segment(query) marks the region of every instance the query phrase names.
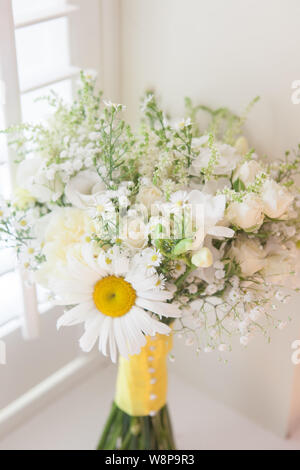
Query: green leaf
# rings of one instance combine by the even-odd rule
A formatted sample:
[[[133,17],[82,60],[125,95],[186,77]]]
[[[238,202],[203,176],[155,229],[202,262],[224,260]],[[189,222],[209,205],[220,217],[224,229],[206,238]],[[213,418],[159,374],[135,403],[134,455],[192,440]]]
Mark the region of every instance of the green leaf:
[[[173,250],[173,254],[176,256],[178,256],[185,253],[191,249],[193,244],[193,240],[191,239],[184,239],[177,243],[177,244]]]
[[[233,188],[236,192],[240,192],[245,191],[246,187],[242,180],[241,180],[238,178],[233,184]]]

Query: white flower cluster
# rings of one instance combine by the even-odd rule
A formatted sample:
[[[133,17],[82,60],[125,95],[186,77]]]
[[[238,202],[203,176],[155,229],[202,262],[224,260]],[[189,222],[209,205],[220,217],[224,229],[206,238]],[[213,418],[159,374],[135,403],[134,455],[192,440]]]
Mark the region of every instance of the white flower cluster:
[[[35,272],[36,281],[52,290],[58,302],[68,308],[58,326],[85,323],[85,333],[81,340],[81,347],[88,352],[98,340],[100,351],[116,360],[118,351],[125,356],[138,353],[145,342],[145,335],[169,334],[171,326],[190,345],[195,344],[197,351],[230,351],[232,337],[237,336],[243,346],[247,345],[254,334],[261,332],[268,337],[270,325],[281,330],[287,322],[281,318],[278,306],[289,298],[287,287],[299,288],[300,206],[294,179],[300,164],[299,154],[292,161],[288,156],[276,165],[263,163],[249,146],[241,131],[242,121],[222,107],[222,115],[211,111],[212,121],[206,132],[200,132],[196,119],[198,107],[194,108],[188,100],[189,117],[173,124],[159,108],[154,95],[147,96],[142,107],[144,115],[140,132],[134,134],[122,118],[123,106],[103,101],[95,92],[92,80],[83,75],[78,100],[70,107],[55,101],[57,112],[47,126],[24,126],[10,131],[19,154],[18,186],[12,201],[0,204],[0,236],[3,244],[15,245],[22,264]]]

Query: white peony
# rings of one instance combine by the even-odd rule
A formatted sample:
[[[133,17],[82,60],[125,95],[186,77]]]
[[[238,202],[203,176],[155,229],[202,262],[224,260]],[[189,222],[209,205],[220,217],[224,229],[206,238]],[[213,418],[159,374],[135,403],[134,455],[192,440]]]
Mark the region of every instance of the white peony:
[[[266,255],[262,246],[257,239],[250,239],[246,237],[239,237],[234,243],[229,253],[229,257],[233,259],[240,265],[241,271],[243,276],[251,276],[263,269],[265,265],[265,261]]]
[[[236,167],[240,159],[240,156],[235,148],[231,146],[226,144],[216,143],[215,146],[218,152],[219,156],[218,160],[213,170],[213,175],[226,175],[231,174]],[[208,167],[211,160],[212,155],[212,151],[207,146],[203,147],[204,140],[203,138],[199,139],[193,139],[193,149],[200,152],[198,157],[193,161],[190,171],[191,175],[196,176],[200,176],[201,172]]]
[[[41,265],[41,269],[37,273],[37,281],[48,287],[49,279],[60,277],[62,268],[66,267],[68,253],[72,252],[73,254],[77,252],[83,242],[83,238],[94,232],[93,222],[84,211],[74,208],[58,208],[50,214],[41,218],[36,227],[37,236],[43,244],[43,253],[46,257],[46,262]]]
[[[262,224],[264,220],[263,205],[261,199],[255,194],[248,194],[242,202],[235,201],[230,203],[227,209],[226,214],[226,220],[230,223],[246,231],[252,231],[259,228]]]
[[[34,158],[25,160],[19,164],[17,171],[17,183],[18,187],[25,190],[39,202],[44,203],[55,201],[59,199],[62,196],[64,187],[59,175],[54,175],[54,178],[50,181],[46,176],[45,162],[42,158],[36,157]]]
[[[238,167],[234,173],[233,177],[233,181],[236,181],[238,179],[242,181],[246,187],[249,185],[254,183],[257,176],[261,174],[263,171],[261,165],[254,160],[252,160],[242,164],[242,165]]]
[[[65,192],[67,198],[70,203],[74,206],[80,209],[85,209],[91,205],[95,205],[96,197],[101,194],[107,189],[104,183],[96,172],[88,170],[86,170],[79,173],[74,177],[70,180],[66,187]]]
[[[261,196],[263,203],[263,209],[265,214],[269,217],[273,219],[277,219],[283,216],[288,210],[294,201],[294,197],[288,190],[272,180],[267,180],[262,187]]]
[[[16,208],[20,210],[26,210],[26,209],[34,204],[36,200],[28,190],[23,188],[17,187],[14,193],[14,196],[13,203]]]

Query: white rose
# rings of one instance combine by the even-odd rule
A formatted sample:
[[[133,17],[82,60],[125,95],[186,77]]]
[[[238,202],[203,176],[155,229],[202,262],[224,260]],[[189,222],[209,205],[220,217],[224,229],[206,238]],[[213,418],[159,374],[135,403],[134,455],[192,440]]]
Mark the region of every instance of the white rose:
[[[162,199],[162,193],[159,188],[153,185],[149,185],[151,186],[147,186],[141,187],[141,188],[137,196],[137,202],[144,205],[148,210],[150,210],[152,205],[156,202]]]
[[[267,180],[262,187],[261,196],[263,203],[263,209],[265,214],[269,217],[273,219],[277,219],[284,215],[288,210],[293,203],[294,197],[288,190],[272,180]]]
[[[120,227],[121,234],[121,238],[126,246],[134,250],[139,250],[143,249],[147,245],[148,239],[148,228],[143,218],[141,217],[126,217],[121,220],[122,224],[122,227]]]
[[[88,170],[86,170],[79,173],[74,177],[70,180],[66,187],[65,192],[67,198],[70,203],[74,206],[80,209],[85,209],[89,206],[95,204],[96,197],[104,192],[106,189],[105,185],[96,172]]]
[[[232,247],[229,252],[229,257],[234,260],[240,265],[241,271],[244,276],[252,276],[257,272],[263,269],[265,265],[265,259],[266,255],[260,243],[255,239],[249,239],[246,237],[241,237],[235,241]]]
[[[294,277],[299,277],[294,275],[291,273],[295,272],[297,267],[295,262],[288,252],[286,253],[281,253],[272,255],[267,257],[265,262],[265,266],[262,273],[267,282],[270,282],[274,284],[289,287],[291,288],[294,284],[295,280]]]
[[[37,158],[28,159],[21,162],[17,170],[17,184],[20,188],[28,191],[38,202],[45,203],[59,199],[63,193],[63,184],[60,178],[56,174],[51,182],[46,176],[45,162],[42,158],[36,157]]]
[[[234,173],[233,177],[233,181],[236,181],[238,179],[242,181],[246,187],[249,185],[254,183],[257,176],[263,172],[263,170],[261,166],[255,160],[251,160],[251,161],[243,163],[240,167],[238,167]]]
[[[240,158],[240,156],[235,148],[231,146],[226,144],[216,143],[215,146],[219,154],[219,157],[217,162],[213,169],[213,175],[226,175],[231,174],[236,167]],[[194,139],[192,144],[195,151],[200,151],[199,155],[193,162],[190,171],[191,175],[195,176],[199,176],[203,170],[207,168],[212,157],[212,153],[211,149],[200,144],[199,139]]]
[[[244,198],[243,202],[236,202],[238,201],[231,202],[226,212],[226,220],[232,224],[242,229],[247,231],[251,231],[260,227],[264,220],[263,205],[261,199],[257,195],[253,194],[249,194]]]
[[[203,192],[210,195],[215,196],[219,191],[221,192],[226,188],[231,188],[231,182],[229,178],[223,178],[221,177],[215,180],[211,180],[207,181],[203,187]],[[195,189],[199,189],[199,185],[198,184],[193,187],[192,183],[190,188]]]

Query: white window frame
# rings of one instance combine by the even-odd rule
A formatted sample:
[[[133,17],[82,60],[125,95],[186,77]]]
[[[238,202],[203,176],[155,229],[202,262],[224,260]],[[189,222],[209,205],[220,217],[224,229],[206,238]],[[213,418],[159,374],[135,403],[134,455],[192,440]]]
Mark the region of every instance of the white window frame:
[[[5,342],[7,350],[7,366],[0,366],[0,379],[2,391],[0,399],[0,438],[63,390],[97,367],[103,367],[107,362],[97,353],[83,356],[78,349],[78,328],[65,329],[62,333],[57,333],[55,326],[57,318],[61,313],[60,308],[55,308],[42,315],[38,315],[35,294],[24,282],[24,291],[25,313],[24,318],[15,320],[0,328],[0,340]],[[80,64],[80,68],[72,67],[62,76],[51,78],[51,83],[40,83],[40,87],[45,86],[70,77],[76,77],[81,68],[92,68],[98,72],[100,85],[106,96],[120,103],[120,13],[121,9],[120,0],[70,0],[67,13],[70,17],[71,33],[70,37],[71,51],[79,51],[72,56],[72,62]],[[0,55],[2,74],[0,78],[10,85],[6,87],[6,125],[16,124],[21,121],[20,89],[18,76],[14,30],[15,26],[12,15],[11,0],[0,0]],[[99,47],[91,47],[89,55],[80,56],[80,44],[81,39],[78,35],[79,29],[83,40],[91,34],[92,41],[99,41]],[[38,22],[41,18],[20,21],[16,27],[23,27]],[[56,18],[59,13],[51,11],[52,18]],[[78,16],[74,14],[78,8],[83,7]],[[14,180],[14,168],[11,164],[12,179]],[[87,1],[93,10],[93,14],[87,7]],[[99,11],[99,17],[94,13]],[[35,83],[34,89],[39,88]],[[22,92],[32,91],[27,89]]]

